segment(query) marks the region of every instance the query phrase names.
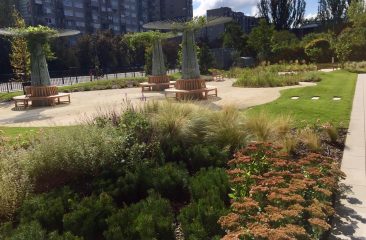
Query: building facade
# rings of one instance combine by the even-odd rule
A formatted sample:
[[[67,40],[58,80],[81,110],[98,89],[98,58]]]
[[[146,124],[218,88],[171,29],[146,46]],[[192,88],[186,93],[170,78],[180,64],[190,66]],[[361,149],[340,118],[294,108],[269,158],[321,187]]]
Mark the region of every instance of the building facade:
[[[112,30],[116,33],[137,32],[142,31],[143,24],[152,21],[163,20],[173,18],[192,18],[193,12],[192,0],[95,0],[18,0],[18,9],[26,20],[29,25],[45,25],[56,28],[64,28],[80,30],[82,32],[92,33],[98,30]]]
[[[236,12],[231,9],[232,8],[226,7],[222,7],[220,8],[209,10],[207,12],[207,17],[213,19],[213,18],[222,17],[229,17],[233,18],[233,20],[241,26],[243,32],[247,34],[249,34],[253,28],[257,26],[259,22],[258,18],[252,16],[248,16],[241,12]],[[224,34],[225,30],[225,24],[221,24],[216,26],[205,29],[203,33],[208,40],[213,41],[218,39]]]

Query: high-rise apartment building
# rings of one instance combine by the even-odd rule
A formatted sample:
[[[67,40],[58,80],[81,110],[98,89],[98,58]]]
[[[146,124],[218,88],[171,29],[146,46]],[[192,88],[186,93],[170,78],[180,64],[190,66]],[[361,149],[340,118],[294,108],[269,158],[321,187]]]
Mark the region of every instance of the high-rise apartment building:
[[[76,29],[82,32],[94,32],[98,30],[105,30],[110,29],[117,33],[135,32],[142,31],[143,24],[152,21],[163,20],[175,18],[192,18],[193,14],[192,0],[18,0],[18,6],[19,10],[28,23],[32,25],[42,24],[57,28],[63,28]]]
[[[233,21],[237,23],[241,26],[243,32],[247,34],[249,34],[253,28],[257,26],[259,22],[258,18],[252,16],[248,16],[241,12],[236,12],[231,9],[232,8],[226,7],[220,7],[222,8],[212,9],[207,11],[207,17],[213,19],[211,18],[224,17],[229,17],[233,18]],[[207,28],[202,34],[206,37],[211,41],[213,41],[221,37],[225,30],[225,24],[220,24],[222,25],[219,25]]]

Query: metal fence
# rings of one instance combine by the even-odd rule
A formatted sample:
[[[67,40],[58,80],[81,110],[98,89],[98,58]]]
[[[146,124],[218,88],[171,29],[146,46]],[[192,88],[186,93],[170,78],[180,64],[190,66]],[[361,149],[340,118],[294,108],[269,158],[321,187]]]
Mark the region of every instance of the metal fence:
[[[133,72],[122,72],[118,73],[106,74],[98,76],[93,75],[85,76],[87,75],[81,76],[76,76],[72,74],[67,75],[65,74],[57,74],[61,77],[55,77],[51,78],[51,85],[60,86],[67,86],[79,83],[82,83],[94,81],[101,81],[106,80],[126,78],[145,77],[146,75],[144,71],[135,71]],[[0,92],[8,92],[23,91],[23,86],[21,82],[17,82],[10,80],[13,79],[13,75],[8,74],[0,76]],[[174,74],[180,71],[177,69],[171,69],[173,70],[168,70],[168,74]],[[52,72],[51,75],[52,77]]]

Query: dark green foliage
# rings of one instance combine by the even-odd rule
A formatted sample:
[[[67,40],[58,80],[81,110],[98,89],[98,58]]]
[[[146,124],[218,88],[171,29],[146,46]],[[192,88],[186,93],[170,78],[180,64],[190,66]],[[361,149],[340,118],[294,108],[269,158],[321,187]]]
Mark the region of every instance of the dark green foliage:
[[[83,240],[84,238],[76,236],[75,237],[72,233],[68,232],[64,233],[61,235],[56,232],[53,232],[48,235],[48,240]]]
[[[69,210],[71,202],[76,200],[77,198],[74,193],[73,194],[69,188],[64,188],[47,194],[43,194],[37,195],[28,199],[24,202],[20,211],[20,221],[23,223],[28,223],[34,221],[36,221],[40,223],[42,227],[48,230],[62,230],[63,225],[62,221],[63,219],[63,215]]]
[[[63,219],[64,223],[64,230],[69,231],[77,235],[82,236],[86,239],[100,239],[101,234],[107,227],[106,219],[110,216],[116,211],[112,198],[108,195],[103,193],[97,197],[93,196],[84,198],[80,203],[76,202],[72,203],[71,212],[64,215]]]
[[[186,200],[188,195],[188,179],[189,175],[186,169],[176,164],[168,163],[161,167],[152,170],[152,176],[151,180],[154,190],[158,192],[162,197],[167,198],[173,201],[181,202]]]
[[[325,39],[316,39],[308,43],[305,47],[305,52],[307,55],[313,62],[318,63],[324,63],[331,62],[331,59],[333,55],[329,41]]]
[[[229,199],[228,195],[230,190],[228,178],[225,170],[217,168],[211,168],[207,170],[205,169],[198,172],[195,176],[191,178],[190,183],[190,187],[191,197],[193,201],[197,201],[208,196],[219,196],[220,200],[226,203],[229,203]]]
[[[158,194],[152,193],[147,199],[143,200],[138,203],[120,210],[109,218],[108,219],[108,230],[103,234],[107,240],[118,240],[122,239],[127,240],[145,239],[168,240],[174,240],[174,233],[173,224],[174,218],[170,204],[167,200],[161,198]]]
[[[183,201],[187,199],[188,193],[188,171],[182,167],[175,164],[167,164],[157,168],[147,164],[142,164],[133,168],[131,168],[127,171],[114,171],[116,172],[106,171],[103,175],[103,177],[95,181],[94,186],[95,191],[103,192],[104,191],[111,195],[115,199],[116,203],[120,205],[138,202],[140,200],[147,197],[149,189],[154,189],[165,198],[177,201]]]
[[[229,154],[227,150],[223,150],[218,147],[214,145],[210,145],[208,146],[201,144],[197,144],[187,149],[184,155],[186,158],[185,160],[187,165],[189,166],[191,170],[195,172],[201,169],[201,168],[214,167],[224,167],[226,163],[229,158]]]
[[[28,240],[32,239],[37,240],[46,240],[46,232],[41,226],[38,222],[34,221],[33,222],[22,224],[15,230],[9,235],[5,236],[4,240]]]
[[[229,186],[228,177],[223,169],[209,169],[207,170],[202,170],[193,177],[190,182],[190,189],[192,201],[189,205],[182,209],[178,218],[181,223],[186,239],[190,240],[197,239],[211,239],[217,237],[222,236],[224,233],[218,223],[217,223],[220,217],[227,212],[227,206],[229,203],[229,199],[228,195],[230,190]]]
[[[195,202],[193,202],[186,207],[182,209],[180,214],[178,217],[179,222],[182,224],[183,231],[187,240],[211,239],[217,237],[224,235],[224,232],[221,228],[218,223],[217,223],[220,217],[227,213],[226,207],[224,203],[219,196],[214,195],[210,195]]]
[[[163,157],[160,148],[160,144],[155,134],[154,129],[151,124],[143,114],[137,113],[133,111],[128,111],[123,114],[119,128],[123,134],[123,138],[121,146],[124,150],[123,160],[130,164],[136,164],[136,162],[141,162],[148,159],[152,160],[156,160],[157,162],[161,162]]]
[[[199,45],[199,50],[198,54],[200,70],[202,74],[207,74],[209,73],[209,69],[212,68],[214,59],[210,51],[210,49],[207,43],[205,42],[201,42]]]

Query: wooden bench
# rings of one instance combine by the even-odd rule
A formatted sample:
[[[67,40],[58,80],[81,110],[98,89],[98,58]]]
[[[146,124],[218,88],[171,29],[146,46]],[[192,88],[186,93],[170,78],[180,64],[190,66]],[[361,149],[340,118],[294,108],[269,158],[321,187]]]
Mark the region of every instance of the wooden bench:
[[[168,83],[150,83],[146,82],[140,83],[140,87],[142,88],[142,92],[144,92],[153,91],[153,87],[165,86],[172,87],[170,86],[174,87],[176,83],[176,81],[171,81]]]
[[[212,74],[213,80],[216,81],[224,81],[224,76],[218,71],[213,71]]]
[[[63,101],[66,102],[71,103],[71,94],[69,93],[58,93],[58,90],[56,86],[49,86],[45,87],[25,87],[26,95],[14,97],[13,99],[15,103],[15,105],[16,109],[19,105],[19,103],[22,103],[24,107],[28,107],[30,101],[47,101],[51,106],[55,105],[56,99],[58,104],[62,103],[61,102],[61,98],[67,98],[67,101]]]
[[[197,93],[204,93],[204,99],[208,99],[208,96],[218,96],[218,92],[217,87],[211,86],[206,86],[205,88],[192,90],[181,90],[173,88],[167,89],[165,91],[165,97],[168,97],[168,94],[171,93],[175,93],[175,98],[178,99],[179,99],[177,95],[179,94],[186,95]],[[214,93],[209,93],[212,92]]]

